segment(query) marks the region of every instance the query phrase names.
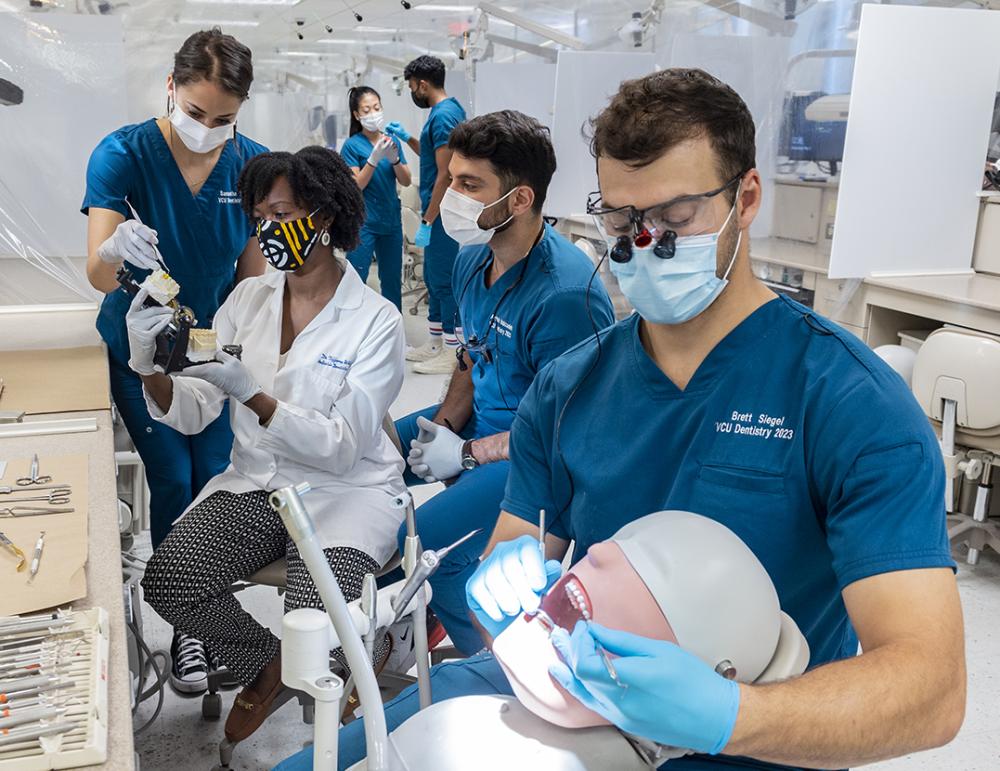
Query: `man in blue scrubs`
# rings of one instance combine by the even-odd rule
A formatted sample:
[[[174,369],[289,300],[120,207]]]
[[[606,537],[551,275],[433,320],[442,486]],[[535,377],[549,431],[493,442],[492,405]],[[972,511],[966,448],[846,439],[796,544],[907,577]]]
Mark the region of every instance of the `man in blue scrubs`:
[[[748,230],[762,202],[751,115],[736,92],[700,70],[668,70],[625,83],[593,125],[601,197],[591,206],[607,235],[619,282],[638,313],[565,354],[540,373],[522,403],[512,427],[510,476],[501,515],[482,565],[468,585],[470,608],[493,636],[525,609],[532,609],[558,567],[544,566],[536,544],[539,508],[551,511],[546,557],[560,559],[574,539],[574,559],[630,521],[659,509],[684,509],[717,519],[743,538],[768,570],[781,602],[810,642],[811,662],[806,675],[764,687],[733,684],[673,645],[582,626],[558,637],[570,655],[553,676],[622,729],[665,744],[686,746],[696,753],[668,762],[671,770],[844,768],[942,745],[955,737],[964,715],[965,677],[962,617],[945,526],[943,465],[934,435],[903,381],[854,336],[802,306],[770,292],[751,272]],[[492,656],[437,666],[432,677],[435,700],[469,694],[512,693]],[[417,695],[410,689],[385,707],[390,731],[417,710]],[[341,730],[342,768],[365,755],[360,725]],[[615,656],[621,688],[595,657],[595,637]]]
[[[515,411],[538,371],[568,348],[615,321],[611,302],[588,257],[542,220],[542,206],[557,163],[547,129],[532,118],[512,110],[482,115],[458,126],[451,134],[450,186],[442,200],[441,217],[448,232],[465,245],[457,255],[452,282],[460,313],[463,349],[444,401],[396,421],[402,446],[410,451],[407,484],[455,478],[454,483],[417,509],[417,526],[424,548],[443,548],[477,527],[484,531],[451,553],[432,579],[434,610],[459,650],[471,655],[483,645],[468,617],[464,590],[498,516],[509,466],[508,438]],[[590,286],[590,310],[585,299]],[[406,528],[400,530],[401,549]]]
[[[458,245],[444,230],[439,215],[441,202],[449,185],[448,170],[452,152],[448,145],[450,134],[466,117],[465,111],[456,99],[448,96],[445,90],[445,64],[435,56],[423,55],[410,62],[404,70],[404,78],[408,81],[414,105],[430,111],[419,138],[412,137],[400,123],[391,122],[385,132],[406,142],[420,157],[419,187],[422,210],[422,221],[414,242],[424,249],[423,262],[424,278],[428,292],[429,339],[425,344],[407,353],[407,360],[417,362],[414,372],[426,374],[445,374],[451,371],[458,344],[454,327],[456,308],[451,282]]]
[[[105,294],[96,325],[108,348],[111,392],[116,406],[143,462],[149,487],[152,547],[158,546],[203,486],[228,466],[233,438],[227,415],[222,415],[199,435],[187,437],[153,419],[148,412],[139,376],[130,369],[125,317],[132,298],[118,287],[114,274],[124,260],[140,284],[156,265],[154,246],[181,289],[177,301],[193,310],[200,327],[211,328],[213,317],[237,279],[263,272],[264,264],[251,223],[241,209],[236,183],[245,163],[267,149],[235,131],[237,112],[247,97],[252,80],[251,51],[236,40],[215,28],[190,35],[174,57],[174,68],[167,82],[169,116],[116,129],[102,140],[90,156],[82,212],[88,216],[88,279]],[[190,694],[207,688],[207,665],[201,643],[179,633],[172,644],[172,685]]]

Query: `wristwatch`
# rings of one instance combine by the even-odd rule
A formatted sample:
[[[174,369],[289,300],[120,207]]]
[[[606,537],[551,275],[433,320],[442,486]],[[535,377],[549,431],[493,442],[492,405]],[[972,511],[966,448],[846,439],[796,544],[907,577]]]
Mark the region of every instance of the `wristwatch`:
[[[461,462],[461,467],[466,471],[474,469],[480,465],[479,461],[474,456],[472,453],[472,440],[468,440],[463,444],[461,452],[462,453]]]

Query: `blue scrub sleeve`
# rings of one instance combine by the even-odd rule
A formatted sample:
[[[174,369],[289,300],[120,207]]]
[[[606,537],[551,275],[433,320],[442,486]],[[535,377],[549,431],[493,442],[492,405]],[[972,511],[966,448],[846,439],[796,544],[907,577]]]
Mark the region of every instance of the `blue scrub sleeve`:
[[[539,372],[551,361],[588,337],[614,323],[613,309],[605,292],[593,289],[590,294],[590,308],[588,313],[586,287],[574,287],[553,292],[546,297],[528,328],[527,341],[527,356],[534,371]]]
[[[362,168],[367,161],[367,155],[362,156],[355,143],[349,140],[343,146],[341,150],[341,155],[346,164],[350,167]]]
[[[86,190],[81,212],[87,215],[91,206],[116,211],[127,219],[131,215],[124,200],[128,194],[133,173],[132,163],[123,146],[109,136],[103,140],[91,154],[88,164],[86,176]]]
[[[825,527],[840,588],[873,575],[908,569],[956,567],[950,553],[944,505],[945,478],[942,457],[930,425],[903,382],[892,373],[875,372],[847,391],[830,412],[816,423],[818,438],[811,453],[814,484],[826,510]]]
[[[433,148],[435,151],[439,148],[448,144],[450,134],[454,127],[458,125],[461,121],[458,116],[449,111],[442,110],[431,117],[430,135]]]
[[[545,509],[548,517],[547,530],[555,536],[568,540],[572,538],[563,522],[569,514],[558,515],[568,505],[568,500],[555,501],[552,478],[552,468],[549,459],[552,455],[543,441],[541,426],[553,426],[555,417],[551,396],[554,392],[550,384],[551,366],[537,376],[521,401],[511,427],[510,446],[510,468],[501,509],[537,525],[539,509]]]

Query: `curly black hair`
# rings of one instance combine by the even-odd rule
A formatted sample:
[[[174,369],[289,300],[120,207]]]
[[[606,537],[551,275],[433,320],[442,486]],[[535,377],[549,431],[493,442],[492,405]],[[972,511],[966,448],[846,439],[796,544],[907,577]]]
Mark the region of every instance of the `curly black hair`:
[[[328,227],[332,246],[348,252],[357,246],[366,211],[363,196],[348,166],[337,152],[320,146],[308,146],[293,154],[288,152],[270,152],[257,155],[246,164],[237,182],[237,190],[242,200],[242,207],[247,216],[253,218],[253,210],[270,192],[276,179],[285,177],[298,205],[330,223]]]
[[[446,68],[444,62],[439,58],[429,55],[421,55],[408,63],[405,68],[403,78],[408,81],[414,78],[427,81],[436,88],[443,88],[445,84]]]
[[[535,119],[515,110],[503,110],[478,116],[456,126],[450,134],[448,147],[467,158],[488,160],[501,180],[503,194],[518,185],[528,185],[534,192],[534,211],[540,214],[547,194],[547,190],[557,165],[549,130]]]

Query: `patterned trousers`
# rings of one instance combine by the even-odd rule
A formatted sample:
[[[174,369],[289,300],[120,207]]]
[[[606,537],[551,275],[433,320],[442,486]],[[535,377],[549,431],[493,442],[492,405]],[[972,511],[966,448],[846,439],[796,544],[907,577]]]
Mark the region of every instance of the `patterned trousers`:
[[[280,651],[280,640],[244,610],[229,588],[281,557],[287,557],[287,581],[284,602],[285,612],[302,607],[325,609],[306,567],[279,516],[268,503],[266,490],[238,494],[219,490],[190,510],[174,527],[149,560],[142,583],[145,599],[167,623],[203,642],[209,655],[218,657],[244,686],[252,684],[261,670]],[[380,566],[366,553],[346,546],[323,550],[347,602],[359,598],[365,573],[377,573]],[[389,642],[385,637],[375,654],[378,661]],[[333,653],[343,663],[339,649]]]

